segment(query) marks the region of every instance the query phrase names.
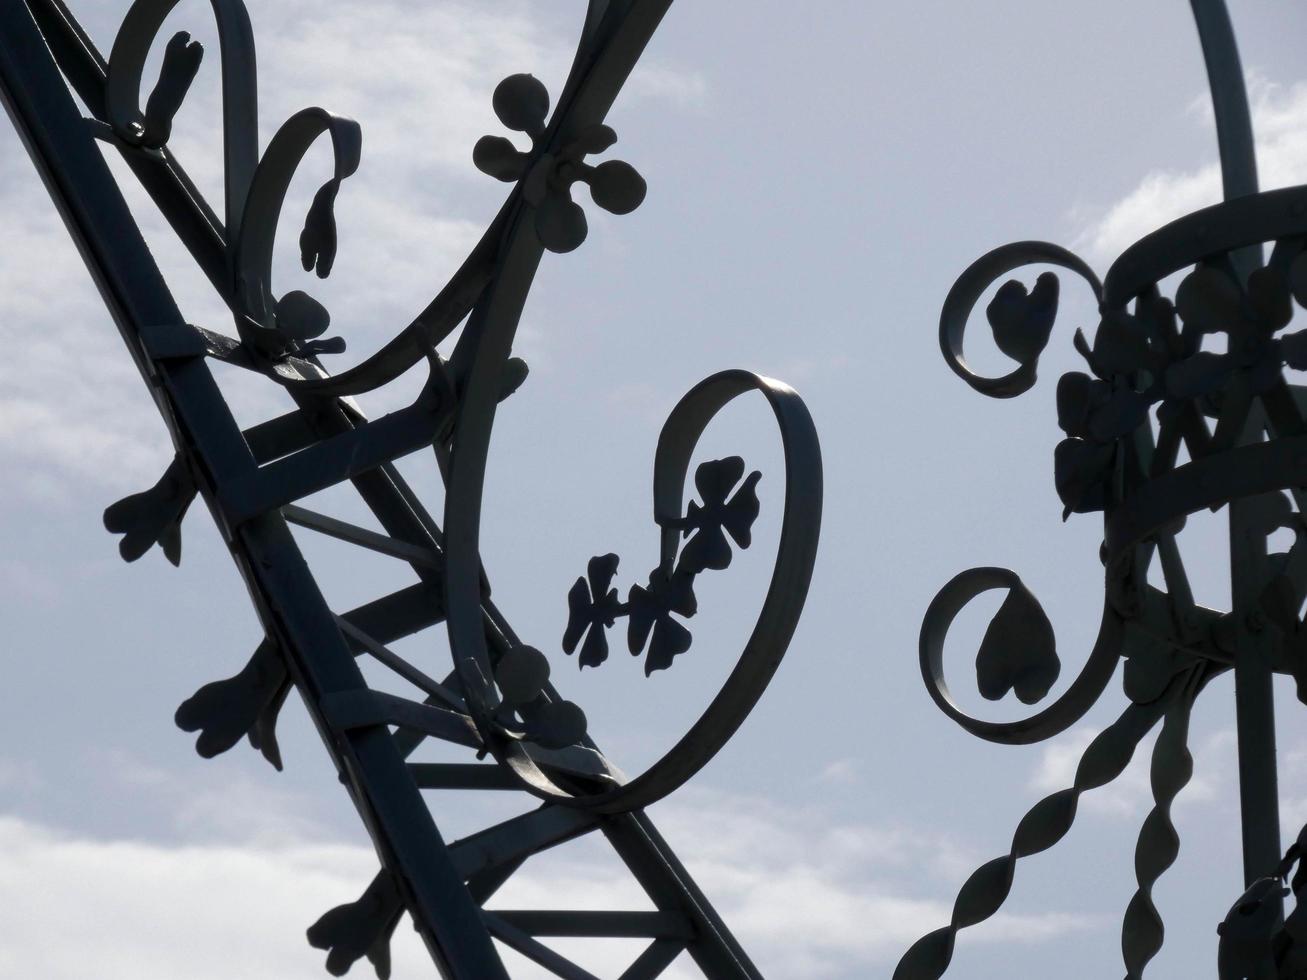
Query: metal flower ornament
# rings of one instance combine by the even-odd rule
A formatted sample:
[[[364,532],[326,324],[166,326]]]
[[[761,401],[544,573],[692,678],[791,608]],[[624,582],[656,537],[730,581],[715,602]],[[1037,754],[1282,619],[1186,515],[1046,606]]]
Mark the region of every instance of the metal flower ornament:
[[[546,87],[531,75],[521,74],[505,78],[495,90],[493,103],[496,115],[508,129],[528,134],[532,142],[531,152],[519,151],[508,138],[492,136],[481,137],[473,149],[473,160],[480,171],[508,183],[524,178],[523,196],[536,209],[535,230],[542,244],[551,251],[565,253],[577,248],[587,237],[588,227],[584,211],[571,197],[571,186],[578,181],[589,185],[594,203],[614,214],[626,214],[636,209],[643,201],[648,187],[635,169],[623,161],[609,161],[592,167],[583,161],[587,155],[604,152],[616,142],[616,133],[606,124],[593,124],[578,133],[556,153],[544,148],[549,101]]]
[[[330,166],[297,229],[302,269],[323,279],[331,274],[341,240],[334,209],[364,151],[359,123],[314,107],[293,114],[260,148],[253,31],[243,0],[211,0],[220,42],[224,200],[217,210],[207,204],[170,148],[176,114],[204,60],[203,47],[183,31],[166,41],[158,84],[140,109],[144,66],[178,0],[134,0],[106,59],[61,0],[0,3],[0,93],[173,437],[175,458],[155,486],[108,507],[104,520],[128,562],[158,546],[170,562],[181,562],[181,523],[197,497],[213,516],[251,595],[266,636],[239,672],[201,687],[175,714],[207,758],[247,740],[279,769],[278,712],[297,690],[376,847],[381,870],[358,900],[331,909],[307,931],[334,976],[366,957],[381,978],[390,974],[390,935],[407,912],[441,976],[471,980],[508,978],[500,947],[509,947],[560,978],[594,978],[543,940],[553,936],[623,938],[637,943],[626,977],[654,978],[685,954],[709,977],[755,980],[760,974],[643,811],[693,777],[739,727],[767,686],[799,621],[815,559],[822,499],[820,450],[812,420],[798,395],[783,383],[743,370],[722,371],[694,386],[674,408],[655,445],[653,499],[660,557],[647,582],[618,597],[616,555],[596,557],[568,595],[564,651],[595,667],[608,657],[607,630],[626,617],[628,646],[653,674],[690,649],[695,576],[729,566],[734,549],[750,547],[761,476],[737,457],[705,462],[694,471],[699,500],[686,503],[686,483],[700,435],[726,403],[752,392],[766,403],[783,443],[784,474],[773,482],[781,526],[771,581],[752,635],[701,717],[646,771],[628,777],[597,747],[582,709],[556,690],[549,656],[517,635],[491,595],[479,548],[486,465],[496,412],[527,378],[526,364],[511,354],[517,326],[543,253],[576,250],[589,234],[585,211],[572,195],[584,183],[595,206],[616,214],[632,213],[646,198],[646,181],[625,161],[593,161],[617,140],[604,119],[671,0],[590,0],[572,67],[555,102],[531,74],[510,75],[489,96],[499,122],[531,145],[488,134],[467,150],[475,167],[510,186],[503,206],[478,243],[426,307],[379,349],[338,373],[326,363],[346,349],[325,306],[304,289],[274,289],[271,258],[288,192],[315,143],[329,146]],[[603,839],[647,895],[653,910],[487,909],[486,902],[530,857],[588,834]],[[230,330],[189,323],[178,308],[101,153],[119,153],[231,312]],[[346,610],[329,606],[295,535],[322,534],[408,567],[412,583]],[[516,793],[527,812],[447,843],[422,795],[452,791]],[[290,396],[293,411],[241,428],[210,369],[214,360],[253,373]],[[398,472],[397,458],[427,452],[445,487],[440,522]],[[401,410],[370,420],[356,401],[412,371],[422,374],[418,395]],[[304,499],[331,487],[352,494],[380,531],[304,506]],[[433,641],[429,658],[399,655],[393,644],[426,631],[444,632],[451,662]],[[422,756],[443,744],[467,757]],[[380,668],[365,676],[356,662],[364,657]]]
[[[963,336],[973,308],[992,285],[1024,265],[1053,265],[1077,274],[1098,303],[1099,322],[1091,338],[1077,329],[1073,342],[1085,365],[1057,380],[1057,420],[1066,437],[1053,450],[1053,482],[1065,515],[1103,514],[1105,585],[1099,637],[1077,677],[1049,704],[1024,719],[1000,724],[971,717],[954,702],[944,676],[944,640],[955,617],[972,598],[993,589],[1008,593],[982,640],[975,667],[980,694],[994,701],[1013,691],[1026,705],[1043,702],[1062,670],[1051,624],[1019,576],[1002,568],[973,568],[954,577],[931,602],[922,625],[919,662],[928,691],[941,710],[970,733],[998,743],[1023,744],[1052,738],[1076,722],[1103,696],[1121,659],[1126,708],[1084,751],[1071,785],[1035,804],[1018,824],[1008,853],[983,865],[961,886],[950,923],[913,944],[898,964],[894,980],[936,980],[950,965],[957,932],[993,916],[1010,892],[1019,860],[1055,845],[1071,829],[1081,795],[1119,777],[1143,738],[1160,724],[1150,763],[1154,805],[1140,829],[1135,857],[1138,888],[1125,910],[1121,946],[1127,978],[1139,979],[1163,943],[1163,925],[1151,888],[1177,857],[1180,842],[1169,811],[1193,772],[1187,740],[1191,705],[1214,677],[1231,670],[1235,676],[1246,893],[1233,906],[1212,908],[1220,980],[1287,980],[1307,975],[1307,906],[1299,904],[1287,919],[1282,905],[1302,843],[1281,854],[1271,678],[1277,672],[1297,678],[1300,699],[1307,703],[1307,628],[1300,616],[1307,590],[1307,387],[1293,383],[1286,369],[1307,370],[1307,330],[1293,330],[1295,310],[1307,306],[1307,186],[1258,193],[1250,118],[1232,30],[1222,0],[1192,0],[1213,92],[1227,201],[1181,218],[1137,241],[1114,262],[1102,281],[1074,253],[1044,242],[1021,242],[994,250],[965,270],[946,298],[940,320],[941,351],[954,372],[981,394],[1007,399],[1030,389],[1057,315],[1059,285],[1055,272],[1042,272],[1031,289],[1015,279],[1000,285],[985,311],[997,347],[1017,364],[1003,377],[980,377],[964,361]],[[1195,603],[1177,542],[1190,514],[1222,508],[1230,519],[1232,604],[1225,612]],[[1272,552],[1270,536],[1286,528],[1294,533],[1288,551]],[[1183,273],[1172,299],[1162,295],[1162,283]],[[1303,898],[1307,884],[1300,870],[1291,889]],[[1156,563],[1163,588],[1148,580]]]
[[[617,590],[609,588],[620,561],[614,553],[590,559],[587,577],[578,578],[568,595],[569,619],[563,642],[564,651],[572,655],[583,634],[585,638],[578,661],[580,666],[598,666],[608,658],[608,646],[604,630],[624,616],[629,618],[629,650],[637,656],[648,646],[645,674],[671,666],[674,657],[689,650],[693,638],[688,628],[671,615],[690,618],[698,611],[692,583],[702,570],[728,568],[732,555],[726,534],[742,549],[750,546],[752,526],[762,507],[755,490],[762,474],[756,470],[741,482],[745,462],[738,456],[704,463],[697,469],[695,482],[704,504],[690,503],[685,517],[665,523],[673,531],[679,530],[689,539],[677,554],[673,536],[673,551],[650,573],[647,586],[631,586],[627,603],[619,603]]]

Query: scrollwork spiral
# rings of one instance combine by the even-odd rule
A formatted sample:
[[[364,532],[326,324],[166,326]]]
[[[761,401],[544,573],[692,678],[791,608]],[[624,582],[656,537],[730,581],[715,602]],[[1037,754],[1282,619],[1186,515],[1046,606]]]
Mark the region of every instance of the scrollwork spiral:
[[[780,382],[739,369],[713,375],[692,389],[672,411],[659,437],[654,466],[654,511],[661,530],[662,562],[671,565],[678,551],[685,485],[693,452],[708,423],[733,399],[752,390],[764,395],[780,429],[785,466],[785,491],[779,544],[768,591],[753,630],[732,671],[703,714],[668,752],[641,774],[622,785],[593,794],[577,794],[558,784],[527,742],[498,739],[490,725],[482,730],[487,744],[535,795],[568,805],[603,812],[625,812],[647,806],[680,787],[715,755],[748,715],[768,685],[787,648],[804,603],[816,555],[822,498],[820,447],[811,418],[797,392]],[[465,647],[454,641],[455,657],[469,657]],[[475,676],[474,662],[464,658],[459,665]],[[482,698],[494,698],[494,692],[483,688]]]
[[[944,647],[948,631],[956,617],[970,601],[985,592],[998,589],[1020,590],[1038,610],[1038,604],[1015,573],[1005,568],[978,567],[959,573],[940,590],[930,604],[924,617],[919,642],[919,660],[923,679],[930,695],[940,709],[969,733],[986,740],[1006,744],[1028,744],[1052,737],[1074,724],[1097,700],[1110,680],[1123,647],[1124,622],[1109,602],[1105,602],[1098,637],[1086,663],[1068,689],[1050,705],[1031,716],[1011,722],[994,722],[976,718],[964,712],[952,698],[944,674]],[[1042,699],[1041,695],[1024,700],[1031,704]],[[997,635],[994,640],[1001,642],[1007,638]]]
[[[989,397],[1008,398],[1022,394],[1035,384],[1037,364],[1056,316],[1058,292],[1056,275],[1043,273],[1031,293],[1016,280],[1007,281],[987,310],[999,348],[1019,362],[1015,370],[998,378],[976,374],[966,363],[963,344],[967,324],[977,301],[999,278],[1025,266],[1044,264],[1062,267],[1078,274],[1089,286],[1100,303],[1104,292],[1096,274],[1083,260],[1065,248],[1042,241],[1021,241],[996,248],[975,261],[957,278],[942,307],[939,330],[941,351],[950,368],[973,389]]]

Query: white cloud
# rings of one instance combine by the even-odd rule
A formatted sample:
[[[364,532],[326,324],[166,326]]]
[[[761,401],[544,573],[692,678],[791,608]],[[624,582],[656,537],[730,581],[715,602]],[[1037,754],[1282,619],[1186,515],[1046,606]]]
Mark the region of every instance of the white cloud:
[[[204,840],[180,844],[138,840],[100,840],[58,831],[14,816],[0,817],[0,907],[0,975],[24,975],[38,967],[46,980],[99,976],[143,980],[240,976],[251,979],[321,977],[322,954],[307,947],[302,931],[331,905],[354,899],[375,871],[375,859],[368,848],[260,830],[295,814],[280,801],[248,788],[203,802],[201,810],[225,805],[231,820],[187,827]],[[768,975],[810,979],[859,976],[888,967],[917,937],[947,921],[949,903],[918,895],[922,870],[938,873],[949,843],[910,830],[835,823],[817,810],[786,810],[753,798],[690,789],[656,813],[661,828],[740,940]],[[649,908],[648,900],[597,838],[534,860],[494,898],[493,907]],[[973,933],[979,942],[1040,942],[1098,926],[1095,918],[1050,911],[1035,915],[1000,915]],[[621,972],[639,950],[601,942],[559,941],[557,947],[603,977]],[[429,964],[411,929],[399,929],[394,944],[396,980],[429,975]],[[151,771],[116,756],[108,766],[165,806],[176,806]],[[514,977],[545,977],[544,973],[516,961]],[[243,840],[235,829],[243,815],[257,821]],[[699,975],[688,965],[671,980]]]
[[[145,474],[160,468],[157,447],[163,433],[152,403],[105,310],[95,296],[84,267],[15,136],[0,136],[0,207],[5,215],[6,233],[0,256],[0,346],[9,352],[0,362],[0,450],[6,458],[6,492],[44,498],[53,489],[48,478],[57,475],[56,488],[85,484],[128,490]]]
[[[349,900],[371,873],[372,855],[361,848],[324,845],[270,849],[230,845],[166,846],[140,841],[100,841],[66,835],[11,817],[0,818],[0,890],[6,914],[0,918],[0,976],[42,976],[51,980],[80,980],[88,976],[111,978],[225,978],[322,977],[318,954],[295,937],[331,902]]]
[[[1208,100],[1202,99],[1199,117],[1206,128],[1213,131],[1213,160],[1189,170],[1159,170],[1148,173],[1131,192],[1090,221],[1074,245],[1091,263],[1106,265],[1137,239],[1174,219],[1222,200],[1219,162],[1215,161],[1214,125]],[[1300,81],[1289,86],[1278,85],[1254,75],[1248,81],[1256,142],[1260,187],[1269,189],[1307,182],[1307,82]]]
[[[881,974],[920,936],[949,922],[953,889],[980,863],[947,836],[908,827],[835,822],[818,807],[778,808],[774,802],[691,789],[656,815],[669,841],[686,843],[683,857],[746,946],[768,964],[767,975],[812,978]],[[1035,915],[1000,914],[968,934],[970,941],[984,943],[1034,943],[1098,926],[1094,917],[1051,911]],[[922,893],[923,878],[937,882],[929,892],[949,894],[945,902]]]

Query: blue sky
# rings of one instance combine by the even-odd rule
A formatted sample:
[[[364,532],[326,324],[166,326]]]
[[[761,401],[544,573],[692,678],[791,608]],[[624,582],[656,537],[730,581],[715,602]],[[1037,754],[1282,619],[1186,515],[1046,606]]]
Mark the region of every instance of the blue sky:
[[[937,312],[954,277],[991,246],[1029,237],[1075,248],[1101,273],[1127,244],[1162,222],[1220,197],[1202,60],[1186,3],[1109,1],[1087,8],[1009,0],[986,5],[927,0],[915,4],[675,4],[609,119],[620,139],[610,154],[634,164],[650,183],[646,203],[624,218],[587,206],[592,234],[575,254],[546,257],[517,341],[532,375],[499,414],[488,477],[484,552],[498,603],[522,636],[550,654],[559,688],[586,708],[596,738],[625,770],[638,771],[695,718],[747,634],[764,591],[777,524],[781,458],[762,402],[732,407],[705,439],[702,458],[738,453],[764,472],[756,546],[703,585],[692,651],[648,681],[629,657],[580,675],[560,648],[569,585],[592,554],[620,553],[622,586],[652,565],[657,546],[647,493],[658,427],[680,395],[708,373],[741,366],[789,381],[805,396],[823,440],[827,495],[821,552],[806,615],[771,690],[737,737],[693,783],[652,813],[768,977],[842,980],[885,975],[915,937],[945,922],[957,888],[975,866],[1004,852],[1025,808],[1070,780],[1080,749],[1125,706],[1118,684],[1078,727],[1046,745],[1008,749],[971,740],[936,711],[919,682],[915,637],[928,600],[955,572],[974,565],[1010,565],[1042,600],[1057,630],[1065,686],[1092,644],[1102,599],[1098,522],[1086,515],[1062,524],[1050,466],[1057,435],[1051,379],[1072,366],[1071,328],[1094,326],[1092,305],[1071,279],[1036,390],[1015,402],[989,402],[962,386],[938,357]],[[241,583],[205,513],[188,516],[180,571],[154,553],[127,567],[100,522],[105,505],[153,483],[171,455],[165,431],[16,137],[0,131],[0,338],[12,353],[1,362],[0,613],[9,644],[0,722],[0,977],[192,977],[307,978],[325,975],[301,931],[329,906],[355,898],[376,868],[367,839],[301,707],[289,704],[280,726],[287,771],[277,774],[244,745],[211,762],[198,759],[171,713],[199,685],[238,670],[261,635]],[[340,255],[327,283],[300,278],[289,234],[278,244],[278,289],[307,288],[330,308],[350,365],[376,348],[438,290],[498,207],[505,188],[472,168],[471,146],[482,133],[500,133],[489,96],[500,77],[527,70],[558,92],[585,5],[523,2],[322,4],[249,2],[259,48],[263,139],[298,108],[317,103],[363,123],[363,164],[339,197]],[[1133,840],[1149,804],[1146,751],[1115,785],[1090,796],[1064,844],[1022,865],[1005,913],[962,936],[949,977],[1119,974],[1119,918],[1133,890]],[[1150,976],[1211,975],[1217,923],[1241,890],[1230,684],[1215,682],[1194,713],[1195,779],[1176,805],[1181,857],[1156,890],[1169,938]],[[1307,10],[1272,0],[1233,5],[1252,94],[1264,186],[1307,182]],[[168,22],[204,40],[210,55],[176,125],[173,147],[215,203],[219,186],[216,48],[206,4],[187,3]],[[628,884],[587,848],[529,865],[506,905],[557,895],[601,905],[633,900]],[[229,330],[230,320],[140,196],[141,223],[191,322]],[[304,539],[329,597],[346,604],[402,582],[394,568],[361,566],[341,547]],[[1307,731],[1288,684],[1279,701],[1286,835],[1307,819]],[[1216,518],[1195,520],[1182,543],[1200,602],[1225,608],[1224,531]],[[980,603],[960,619],[948,665],[968,707],[1012,718],[1023,706],[983,704],[962,682],[987,616]],[[270,384],[222,374],[243,422],[283,409]],[[126,3],[73,4],[106,51]],[[410,929],[399,930],[395,977],[431,976]],[[494,816],[470,800],[435,815],[450,837]],[[415,455],[404,470],[439,509],[432,461]],[[414,378],[362,403],[375,416],[412,398]],[[296,183],[287,215],[302,213],[324,168]],[[436,673],[448,652],[400,646]],[[982,368],[1001,364],[977,329],[974,358]],[[577,954],[600,971],[616,954],[598,946]]]

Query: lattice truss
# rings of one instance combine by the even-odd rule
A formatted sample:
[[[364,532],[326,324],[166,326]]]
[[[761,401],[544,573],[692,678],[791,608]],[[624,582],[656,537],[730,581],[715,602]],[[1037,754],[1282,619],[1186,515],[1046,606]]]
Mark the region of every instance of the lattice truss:
[[[492,93],[496,116],[530,145],[490,135],[468,148],[478,169],[511,185],[507,201],[460,268],[414,321],[356,366],[334,376],[322,364],[344,341],[327,337],[328,311],[304,291],[273,293],[272,250],[287,189],[308,149],[321,139],[331,150],[334,170],[313,199],[298,240],[305,270],[327,277],[337,248],[333,203],[361,157],[359,124],[314,107],[297,113],[259,150],[253,32],[242,0],[214,0],[222,76],[225,191],[221,213],[203,199],[168,146],[173,120],[204,55],[185,31],[166,41],[161,78],[142,105],[142,68],[176,0],[135,0],[105,60],[60,0],[0,2],[0,93],[170,430],[177,456],[154,486],[108,507],[104,518],[129,562],[157,545],[174,565],[181,560],[181,522],[198,496],[216,521],[255,603],[267,636],[236,675],[205,685],[177,709],[177,721],[209,758],[247,740],[278,768],[277,713],[296,688],[376,846],[382,868],[357,901],[329,910],[307,932],[336,976],[366,956],[381,978],[390,974],[390,934],[407,911],[443,976],[471,980],[508,977],[496,944],[508,946],[561,978],[592,980],[593,975],[542,941],[554,937],[627,938],[636,944],[623,980],[653,979],[684,954],[712,978],[755,978],[760,975],[643,811],[699,770],[744,720],[784,654],[806,596],[820,522],[821,466],[815,431],[801,400],[784,384],[739,370],[714,375],[688,392],[669,417],[657,446],[653,491],[661,557],[646,586],[632,586],[624,602],[612,586],[617,556],[597,556],[566,598],[571,613],[563,647],[588,666],[608,656],[607,630],[625,616],[629,649],[646,655],[646,671],[664,669],[689,646],[696,576],[729,565],[734,548],[749,547],[759,477],[738,456],[704,463],[694,473],[699,500],[685,504],[685,484],[696,441],[714,415],[737,395],[760,391],[780,427],[786,468],[780,539],[769,591],[744,651],[705,713],[667,754],[638,776],[624,776],[588,736],[584,711],[555,691],[544,654],[521,640],[492,601],[479,556],[480,500],[495,409],[524,379],[527,366],[510,354],[517,323],[542,253],[574,250],[587,235],[585,212],[571,194],[583,182],[596,205],[618,214],[635,209],[646,194],[644,179],[624,161],[586,162],[617,139],[603,119],[671,0],[590,0],[575,61],[556,103],[533,76],[511,75]],[[583,837],[603,842],[649,898],[639,910],[487,909],[487,901],[532,856]],[[101,154],[118,152],[232,313],[233,331],[189,324],[178,309]],[[406,565],[411,584],[348,609],[329,607],[291,527]],[[452,842],[443,840],[425,800],[454,790],[499,794],[527,804],[524,812]],[[280,386],[296,408],[241,429],[210,369],[214,361]],[[445,486],[443,522],[437,522],[394,464],[415,452],[432,453]],[[355,399],[414,371],[426,378],[411,405],[370,420]],[[401,639],[447,631],[452,670],[395,652]],[[305,506],[305,498],[327,491],[371,513],[379,532]]]
[[[1065,514],[1103,513],[1105,586],[1100,632],[1080,673],[1053,702],[1017,722],[993,722],[969,716],[953,699],[943,673],[945,636],[961,609],[984,591],[1007,590],[983,638],[974,664],[979,693],[994,701],[1012,692],[1027,706],[1043,702],[1061,673],[1052,626],[1033,594],[1011,570],[989,567],[966,570],[947,583],[927,609],[920,637],[921,674],[936,705],[970,734],[1003,744],[1028,744],[1054,737],[1076,723],[1104,694],[1121,661],[1126,708],[1085,748],[1071,785],[1033,805],[1015,829],[1009,851],[978,868],[959,889],[949,924],[923,937],[903,955],[894,980],[937,980],[951,964],[957,933],[994,915],[1008,897],[1019,860],[1048,849],[1070,833],[1082,795],[1119,777],[1146,736],[1160,727],[1151,755],[1152,806],[1139,831],[1134,862],[1138,886],[1124,913],[1121,946],[1127,980],[1138,980],[1163,944],[1164,927],[1151,890],[1177,857],[1180,843],[1170,808],[1193,774],[1188,738],[1193,702],[1216,675],[1235,673],[1245,891],[1220,926],[1220,980],[1295,980],[1307,976],[1307,906],[1299,903],[1286,920],[1282,902],[1307,834],[1281,856],[1271,681],[1276,672],[1295,677],[1299,700],[1307,701],[1307,395],[1298,373],[1307,369],[1307,329],[1302,329],[1301,308],[1307,307],[1307,185],[1259,193],[1247,99],[1231,24],[1222,0],[1192,0],[1215,105],[1226,201],[1183,217],[1145,236],[1117,258],[1102,280],[1077,255],[1051,243],[1027,241],[996,248],[965,269],[945,299],[938,331],[948,366],[973,389],[992,398],[1014,398],[1031,388],[1058,311],[1059,279],[1045,270],[1030,288],[1015,278],[1000,285],[984,309],[996,346],[1017,364],[1006,376],[984,377],[966,364],[962,341],[973,308],[1007,274],[1028,266],[1052,266],[1074,273],[1092,291],[1100,316],[1092,337],[1077,329],[1073,340],[1085,366],[1057,380],[1057,421],[1065,436],[1053,453],[1054,482]],[[1196,604],[1178,542],[1189,517],[1205,511],[1228,514],[1232,600],[1228,611]],[[1300,868],[1291,889],[1303,897],[1307,876]],[[1270,544],[1277,532],[1294,542],[1281,552]]]

